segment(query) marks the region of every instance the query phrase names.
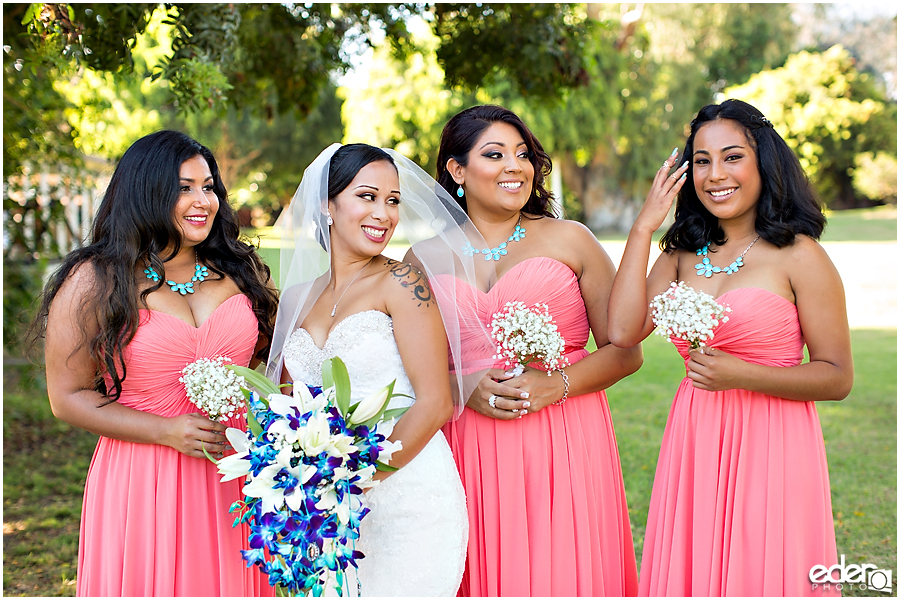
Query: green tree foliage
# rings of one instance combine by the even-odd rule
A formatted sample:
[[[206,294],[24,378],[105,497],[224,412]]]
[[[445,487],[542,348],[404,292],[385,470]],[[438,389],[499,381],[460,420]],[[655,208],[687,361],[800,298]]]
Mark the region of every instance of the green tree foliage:
[[[162,122],[165,127],[183,130],[211,148],[219,166],[225,184],[234,203],[254,212],[256,224],[264,224],[278,216],[281,208],[289,202],[300,181],[304,168],[329,144],[340,140],[343,132],[341,117],[341,103],[332,84],[327,84],[311,112],[302,118],[292,113],[273,114],[272,119],[262,119],[249,108],[230,107],[224,114],[201,112],[184,115],[168,113]]]
[[[850,208],[865,204],[866,198],[860,198],[854,185],[854,170],[862,153],[881,153],[896,160],[897,130],[896,103],[887,104],[873,77],[866,73],[859,73],[849,52],[840,46],[835,46],[822,53],[802,51],[790,57],[783,67],[755,74],[746,84],[726,89],[726,95],[750,102],[764,112],[799,157],[804,168],[825,202],[832,208]]]
[[[43,17],[47,23],[44,42],[38,33],[32,36],[22,22],[33,17],[28,5],[3,3],[4,27],[3,65],[4,69],[3,102],[3,167],[5,176],[21,170],[25,164],[38,156],[51,161],[63,160],[74,163],[77,159],[74,149],[74,133],[66,118],[65,110],[69,104],[53,86],[55,79],[72,73],[68,58],[60,58],[66,51],[67,37],[63,32],[53,33],[53,23],[64,23],[68,18],[68,10],[62,16],[49,12]]]
[[[355,81],[349,82],[338,91],[344,99],[342,111],[345,127],[344,142],[362,142],[393,148],[417,162],[424,169],[434,175],[441,131],[444,125],[451,116],[463,108],[478,103],[474,93],[447,89],[444,84],[444,73],[437,61],[435,52],[440,43],[424,20],[410,22],[411,38],[411,49],[400,58],[385,45],[375,48],[371,61],[365,70],[358,73]]]
[[[446,73],[447,84],[451,87],[461,86],[473,90],[501,79],[513,82],[522,95],[534,99],[555,99],[561,90],[587,85],[589,77],[583,44],[587,37],[587,23],[576,14],[581,10],[574,4],[480,4],[438,4],[434,5],[434,31],[440,40],[436,58]]]
[[[758,68],[780,66],[787,57],[793,40],[788,5],[690,4],[653,4],[631,10],[622,5],[588,5],[589,11],[575,17],[585,19],[588,37],[584,45],[588,60],[588,85],[562,92],[557,106],[532,102],[510,86],[495,85],[489,88],[501,101],[524,116],[553,156],[562,173],[566,189],[574,193],[576,211],[591,228],[628,230],[659,164],[672,148],[683,143],[687,124],[700,107],[712,101],[716,92],[727,84],[746,81]]]
[[[82,64],[97,71],[130,72],[134,67],[133,51],[139,34],[143,33],[157,11],[163,11],[172,29],[171,51],[160,64],[153,77],[167,82],[174,103],[183,110],[222,109],[229,103],[249,105],[262,111],[294,112],[300,117],[310,112],[332,73],[346,71],[351,64],[342,44],[350,42],[364,47],[374,25],[383,25],[394,38],[394,47],[402,48],[408,9],[389,5],[275,4],[106,4],[87,3],[18,5],[19,19],[4,19],[4,36],[24,39],[32,53]]]

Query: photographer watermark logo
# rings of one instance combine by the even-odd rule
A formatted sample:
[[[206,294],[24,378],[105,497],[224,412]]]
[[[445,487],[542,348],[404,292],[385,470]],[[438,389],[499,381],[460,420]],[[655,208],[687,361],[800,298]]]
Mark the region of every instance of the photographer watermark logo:
[[[879,569],[875,564],[845,564],[845,555],[841,554],[840,563],[833,565],[829,568],[824,565],[814,565],[809,572],[809,578],[813,590],[820,589],[825,591],[832,590],[843,590],[846,585],[850,589],[869,590],[892,594],[892,570]]]

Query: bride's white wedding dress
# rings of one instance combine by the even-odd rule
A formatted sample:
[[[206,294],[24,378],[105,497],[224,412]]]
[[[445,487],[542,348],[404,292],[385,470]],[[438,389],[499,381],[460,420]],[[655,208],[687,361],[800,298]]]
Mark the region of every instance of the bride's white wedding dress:
[[[468,534],[468,523],[464,493],[452,455],[443,433],[439,430],[415,458],[366,494],[371,511],[362,521],[357,548],[367,556],[359,562],[358,576],[361,596],[455,596],[463,574]],[[404,369],[394,337],[391,317],[379,311],[370,310],[348,316],[333,328],[323,348],[318,348],[309,333],[301,328],[294,331],[284,348],[284,364],[293,379],[309,385],[322,385],[321,366],[327,358],[340,357],[346,365],[350,376],[353,402],[365,398],[396,379],[394,392],[413,396],[413,390]],[[397,397],[391,400],[390,408],[413,405],[415,398]],[[351,583],[350,593],[355,594],[355,585]]]

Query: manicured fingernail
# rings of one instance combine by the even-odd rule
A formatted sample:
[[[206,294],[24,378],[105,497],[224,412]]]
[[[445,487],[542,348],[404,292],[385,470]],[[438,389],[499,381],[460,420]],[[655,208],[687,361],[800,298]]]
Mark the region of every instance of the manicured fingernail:
[[[687,172],[683,173],[679,179],[682,180],[684,180],[686,177],[686,173]]]
[[[683,168],[688,165],[688,161],[686,160],[682,163],[681,168]]]
[[[678,147],[675,147],[672,152],[671,155],[672,156],[676,156],[678,152]]]
[[[527,398],[529,397],[529,393],[527,392],[522,392],[520,395],[521,398]]]
[[[530,407],[530,402],[524,402],[523,404],[523,408],[527,408]]]

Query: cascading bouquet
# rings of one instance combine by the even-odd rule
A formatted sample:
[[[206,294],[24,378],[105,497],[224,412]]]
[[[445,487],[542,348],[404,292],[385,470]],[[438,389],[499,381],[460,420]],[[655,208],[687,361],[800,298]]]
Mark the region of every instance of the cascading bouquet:
[[[232,362],[228,356],[217,356],[212,358],[202,358],[185,366],[179,381],[183,383],[189,400],[199,408],[209,419],[223,423],[229,418],[245,414],[245,400],[241,390],[245,379],[225,365]]]
[[[279,393],[281,388],[250,368],[229,366],[256,390],[243,389],[248,408],[248,431],[229,428],[225,435],[236,452],[216,462],[223,482],[245,477],[244,499],[233,504],[230,511],[238,513],[234,525],[248,523],[250,550],[241,551],[248,568],[255,565],[268,575],[270,585],[291,594],[321,596],[330,585],[343,597],[348,587],[347,569],[365,556],[354,548],[361,521],[369,511],[362,491],[378,483],[373,480],[376,470],[396,471],[388,464],[393,453],[402,448],[401,442],[387,441],[396,420],[407,408],[386,409],[393,394],[394,382],[368,398],[351,406],[350,379],[344,363],[337,357],[323,363],[323,389],[294,384],[293,397]]]
[[[564,355],[565,341],[559,332],[547,305],[538,303],[529,308],[521,301],[507,303],[503,309],[493,315],[491,323],[491,336],[497,345],[497,354],[494,359],[505,359],[507,365],[513,368],[507,373],[516,376],[524,373],[524,366],[539,361],[547,371],[548,376],[555,370],[568,365],[568,360]]]
[[[675,338],[682,339],[690,344],[691,349],[699,348],[713,339],[715,328],[720,324],[728,321],[727,313],[731,313],[731,308],[720,304],[709,294],[695,290],[682,281],[677,283],[672,282],[667,290],[653,298],[650,305],[653,322],[657,327],[655,333],[668,339]]]

